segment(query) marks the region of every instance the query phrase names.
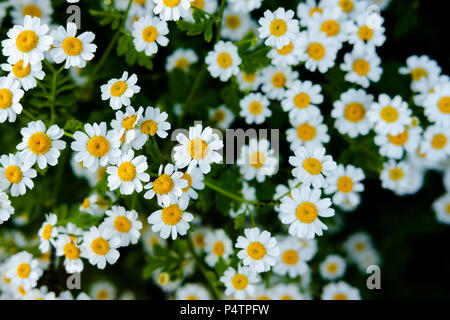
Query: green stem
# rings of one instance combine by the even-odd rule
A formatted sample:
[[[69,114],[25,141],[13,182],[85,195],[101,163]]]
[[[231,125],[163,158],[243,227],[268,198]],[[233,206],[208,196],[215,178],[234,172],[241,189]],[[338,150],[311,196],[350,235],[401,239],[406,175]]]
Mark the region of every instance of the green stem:
[[[249,213],[250,218],[252,225],[252,227],[256,227],[256,224],[255,219],[253,213],[248,207],[247,205],[246,209]]]
[[[244,198],[237,195],[226,190],[219,186],[214,184],[211,180],[205,178],[204,181],[205,185],[210,188],[230,198],[243,203],[258,205],[260,203],[257,201],[253,201],[244,199]]]
[[[220,40],[221,36],[222,21],[223,17],[223,13],[225,8],[226,0],[222,0],[221,3],[219,11],[219,14],[217,24],[218,22],[217,29],[216,38],[215,43],[216,43]]]
[[[286,193],[274,200],[274,201],[278,202],[284,197],[290,194],[292,191],[293,190],[299,187],[302,183],[303,182],[299,182],[296,186],[290,189]]]
[[[73,134],[66,132],[64,132],[64,135],[73,139],[74,139]]]
[[[30,112],[23,108],[22,111],[23,115],[24,114],[32,120],[36,120],[37,118],[30,113]]]

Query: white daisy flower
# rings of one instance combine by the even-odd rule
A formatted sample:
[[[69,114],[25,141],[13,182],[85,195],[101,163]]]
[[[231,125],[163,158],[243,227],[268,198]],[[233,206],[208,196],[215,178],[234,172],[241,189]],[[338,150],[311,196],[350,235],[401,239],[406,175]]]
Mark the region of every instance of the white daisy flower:
[[[373,250],[373,246],[372,241],[370,237],[367,233],[363,232],[358,232],[353,234],[347,238],[344,243],[344,247],[350,259],[354,262],[360,261],[362,256],[367,252]]]
[[[301,2],[297,5],[297,9],[296,13],[299,18],[299,22],[301,26],[305,27],[309,27],[312,23],[313,22],[313,18],[317,15],[321,15],[326,7],[326,1],[310,0],[306,0],[305,2]]]
[[[275,237],[271,237],[271,233],[267,231],[260,232],[259,228],[244,228],[245,237],[239,236],[235,245],[236,248],[243,249],[237,252],[237,257],[242,260],[244,266],[249,266],[250,269],[258,273],[269,271],[276,263],[276,258],[279,254],[279,247]]]
[[[125,23],[125,28],[132,32],[134,23],[144,16],[149,15],[153,15],[154,3],[150,0],[133,0],[128,13],[127,19]],[[125,11],[128,4],[128,0],[119,0],[114,2],[117,8],[120,2],[122,4],[119,6],[124,8],[120,11]]]
[[[20,82],[12,77],[0,77],[0,123],[6,122],[7,118],[9,122],[15,122],[16,118],[16,115],[21,113],[23,108],[20,102],[24,94],[24,91],[20,89]]]
[[[23,24],[25,16],[30,15],[28,16],[40,18],[43,22],[47,24],[51,22],[51,17],[53,10],[50,0],[20,0],[9,3],[13,8],[11,12],[11,16],[13,24],[18,25]]]
[[[169,32],[168,26],[166,21],[161,20],[154,16],[150,15],[146,15],[137,20],[133,25],[133,29],[132,33],[133,37],[133,42],[137,51],[140,52],[144,51],[147,56],[151,56],[158,52],[158,45],[166,47],[169,41],[169,40],[166,36]]]
[[[191,65],[198,62],[198,57],[194,50],[190,49],[176,48],[167,58],[165,67],[167,72],[170,72],[176,68],[183,71],[187,71]]]
[[[331,112],[331,116],[336,119],[335,126],[340,134],[348,134],[350,138],[355,138],[359,135],[367,135],[372,127],[372,121],[371,123],[366,115],[367,111],[373,103],[374,97],[361,89],[354,89],[352,88],[341,94],[340,99],[333,103],[333,108]]]
[[[238,54],[238,50],[236,46],[231,42],[219,41],[214,46],[213,50],[208,53],[205,59],[206,64],[208,65],[207,69],[213,78],[218,78],[224,82],[228,80],[232,75],[236,76],[239,72],[239,67],[242,61]]]
[[[137,126],[135,130],[136,136],[131,142],[133,149],[138,150],[142,149],[142,148],[151,136],[157,135],[158,137],[163,139],[167,137],[168,135],[167,131],[171,129],[171,124],[167,122],[168,114],[165,112],[161,112],[159,108],[155,108],[148,106],[145,110],[144,114],[140,116]]]
[[[327,256],[323,262],[319,265],[320,275],[325,280],[335,280],[341,278],[344,274],[346,270],[346,263],[345,259],[338,255],[332,254]]]
[[[398,195],[404,195],[408,193],[410,186],[410,180],[409,178],[413,169],[410,164],[405,161],[397,162],[396,163],[393,159],[383,163],[383,168],[380,174],[381,186],[385,189],[391,190]]]
[[[149,190],[144,195],[144,199],[152,199],[156,194],[157,200],[159,205],[167,207],[171,203],[175,203],[182,194],[184,188],[188,187],[188,180],[183,178],[183,173],[179,171],[175,170],[175,166],[169,163],[166,166],[160,165],[158,173],[158,177],[153,182],[149,182],[144,188]]]
[[[102,121],[100,124],[94,123],[93,125],[89,124],[84,124],[84,129],[86,133],[78,131],[73,134],[75,140],[71,144],[72,150],[76,151],[75,161],[79,162],[83,162],[83,166],[87,168],[92,172],[96,171],[101,166],[105,166],[108,164],[115,164],[121,153],[119,149],[120,143],[119,139],[114,139],[114,134],[111,132],[107,132],[106,123]]]
[[[392,0],[366,0],[367,4],[370,5],[377,5],[381,10],[385,10],[389,5],[391,1]]]
[[[394,159],[401,159],[405,152],[412,153],[416,151],[421,141],[421,136],[422,128],[418,126],[416,127],[408,127],[401,133],[397,135],[383,134],[377,134],[374,139],[375,144],[380,147],[379,152],[382,156]]]
[[[16,288],[20,286],[26,290],[30,289],[36,286],[37,282],[42,275],[43,271],[39,266],[38,260],[33,258],[32,254],[26,251],[22,251],[15,254],[9,258],[8,263],[8,270],[5,275],[10,281],[12,287]]]
[[[40,286],[42,287],[31,289],[31,290],[27,292],[26,296],[23,297],[23,300],[57,300],[54,292],[49,292],[47,287],[45,286]]]
[[[65,132],[56,125],[52,125],[47,131],[44,123],[41,120],[29,122],[27,127],[21,129],[22,142],[17,145],[17,150],[21,150],[21,155],[25,164],[31,167],[37,162],[39,168],[44,169],[47,165],[54,166],[57,164],[60,154],[60,150],[66,149],[66,141],[59,140]]]
[[[242,39],[250,30],[255,29],[255,25],[249,13],[244,11],[235,11],[228,6],[224,11],[222,19],[223,23],[221,31],[221,38],[228,39],[234,41],[238,41]]]
[[[342,11],[339,7],[325,7],[322,13],[317,15],[313,15],[311,22],[308,27],[308,30],[315,32],[323,32],[326,36],[335,40],[339,48],[341,48],[343,42],[347,41],[348,35],[344,27],[345,26],[346,18]]]
[[[91,194],[89,197],[84,198],[83,202],[79,208],[80,212],[83,212],[91,214],[95,216],[102,216],[105,212],[105,210],[109,209],[111,205],[116,199],[115,194],[109,191],[105,193],[108,197],[108,198],[100,196],[96,193]]]
[[[15,208],[11,206],[11,202],[8,197],[8,195],[4,192],[0,192],[0,225],[5,222],[9,220],[9,219],[14,213]]]
[[[40,61],[34,64],[28,64],[25,68],[23,60],[20,60],[13,64],[5,63],[1,64],[1,69],[4,71],[9,72],[8,77],[14,79],[18,80],[23,90],[27,91],[37,86],[37,82],[36,79],[41,80],[45,77],[45,73],[42,69],[42,65]]]
[[[442,88],[446,88],[446,86],[450,81],[450,77],[446,75],[438,75],[440,76],[435,76],[427,78],[424,82],[423,89],[425,89],[417,93],[414,97],[414,103],[419,106],[424,107],[426,107],[425,102],[429,97],[432,93],[434,93],[437,87],[439,86]],[[433,99],[433,103],[437,103],[437,101],[434,101],[436,99]]]
[[[180,17],[186,17],[190,13],[190,9],[192,0],[153,0],[155,6],[153,11],[155,15],[159,15],[160,19],[167,21],[173,20],[175,21],[180,19]]]
[[[424,55],[420,56],[414,55],[407,58],[406,62],[406,66],[400,67],[398,72],[401,74],[409,74],[411,77],[411,88],[413,91],[417,91],[421,92],[427,85],[427,79],[434,78],[438,77],[441,73],[441,69],[435,60],[430,59],[428,56]]]
[[[212,109],[209,110],[209,117],[220,129],[224,130],[228,129],[233,122],[235,118],[235,116],[233,112],[228,108],[224,105],[220,105],[219,107]]]
[[[218,134],[213,133],[213,130],[209,127],[202,129],[202,124],[198,124],[193,127],[190,127],[188,136],[182,133],[177,134],[176,139],[179,143],[179,145],[175,146],[173,150],[175,151],[173,157],[175,163],[178,168],[183,168],[187,166],[187,172],[191,172],[193,168],[199,166],[203,174],[209,173],[211,169],[211,163],[218,163],[222,162],[223,156],[217,151],[223,149],[223,143]]]
[[[370,81],[374,82],[378,82],[380,78],[383,71],[380,66],[381,60],[374,51],[363,48],[355,47],[352,52],[346,53],[344,56],[344,62],[340,66],[341,70],[347,72],[345,76],[345,80],[352,83],[356,83],[360,85],[364,88],[368,88]]]
[[[291,278],[295,278],[301,276],[307,272],[309,268],[303,259],[301,252],[301,245],[295,238],[287,237],[281,241],[279,246],[280,250],[280,254],[277,258],[277,262],[273,268],[273,272],[278,275],[283,276],[287,275]]]
[[[100,225],[98,229],[104,230],[111,237],[118,237],[120,240],[120,246],[125,247],[131,244],[135,244],[139,241],[140,234],[139,230],[143,229],[142,228],[142,222],[138,220],[138,214],[135,210],[127,211],[124,207],[120,206],[112,206],[110,210],[106,210],[106,214],[107,216]]]
[[[384,21],[383,17],[379,16],[379,24],[374,28],[368,24],[368,20],[367,15],[364,14],[356,16],[353,20],[348,21],[344,26],[344,28],[348,35],[348,42],[356,47],[368,47],[373,48],[382,46],[386,39],[386,36],[384,35],[385,29],[382,25]],[[362,0],[357,3],[361,4]]]
[[[88,231],[84,232],[83,236],[83,240],[81,248],[81,253],[82,257],[87,258],[92,265],[96,266],[100,269],[104,269],[107,263],[110,264],[114,264],[118,259],[120,255],[119,251],[116,249],[120,247],[121,240],[117,237],[111,238],[109,233],[105,230],[101,230],[96,227],[92,226]]]
[[[237,272],[233,267],[229,267],[224,273],[220,280],[226,287],[225,291],[225,295],[229,296],[233,296],[235,299],[242,300],[249,296],[253,296],[255,293],[255,284],[261,281],[260,276],[249,267],[243,267],[239,265]]]
[[[432,207],[435,213],[436,219],[441,223],[448,225],[450,225],[450,193],[447,193],[441,196],[433,202]]]
[[[268,98],[276,100],[281,100],[285,97],[287,88],[290,88],[295,80],[298,79],[298,72],[293,70],[289,67],[272,66],[268,66],[262,70],[262,91],[266,94]]]
[[[57,63],[62,63],[65,59],[65,68],[75,67],[84,68],[87,62],[93,59],[97,46],[91,42],[96,38],[94,33],[86,31],[77,36],[76,37],[77,28],[76,24],[71,22],[67,24],[67,29],[60,25],[57,30],[55,30],[50,33],[54,40],[53,47],[50,52],[53,60]]]
[[[190,4],[190,8],[189,13],[188,15],[184,17],[184,19],[190,22],[194,22],[193,14],[194,10],[194,8],[197,8],[211,14],[214,14],[217,8],[217,0],[192,0]]]
[[[163,210],[158,210],[152,213],[148,218],[148,223],[152,225],[152,231],[156,232],[160,232],[161,238],[166,239],[170,236],[172,237],[172,241],[176,239],[178,234],[181,236],[187,235],[187,231],[190,227],[189,222],[193,220],[193,216],[191,213],[184,211],[188,208],[186,204],[179,204],[178,201],[171,201],[169,205],[163,206]]]
[[[272,114],[272,111],[268,107],[270,103],[268,99],[265,96],[258,92],[259,93],[250,93],[241,99],[240,104],[241,109],[239,115],[244,118],[247,124],[253,124],[251,123],[259,124],[263,123],[268,116],[269,118]]]
[[[302,146],[294,151],[295,156],[289,156],[289,162],[294,168],[292,171],[293,176],[300,180],[303,186],[307,187],[311,185],[315,188],[324,188],[328,187],[325,177],[332,173],[337,167],[336,163],[330,155],[325,155],[326,149],[320,146],[310,147],[304,147]]]
[[[138,108],[140,109],[136,110],[131,106],[126,106],[126,112],[119,110],[115,113],[116,119],[111,120],[112,133],[114,133],[115,139],[120,141],[122,144],[122,149],[125,150],[132,146],[135,138],[136,138],[140,131],[138,127],[138,124],[144,110],[142,106]]]
[[[262,1],[263,0],[229,0],[228,2],[235,12],[250,12],[261,7]]]
[[[323,191],[327,194],[333,194],[332,200],[333,204],[338,206],[345,211],[350,211],[356,208],[360,202],[360,193],[364,191],[364,186],[362,182],[365,178],[364,171],[351,165],[346,166],[339,164],[336,169],[331,175],[327,176],[328,187]]]
[[[273,175],[276,171],[278,167],[278,158],[274,153],[275,151],[270,148],[270,142],[266,139],[261,139],[251,138],[248,145],[243,145],[241,148],[239,157],[237,160],[237,164],[239,165],[241,174],[245,180],[250,181],[256,178],[259,183],[264,182],[267,176]]]
[[[258,71],[252,74],[247,73],[243,71],[240,71],[236,77],[238,82],[239,88],[239,90],[244,92],[249,91],[257,91],[262,82],[261,71]]]
[[[153,232],[150,228],[147,230],[142,234],[141,241],[143,244],[144,248],[149,254],[153,254],[154,250],[154,246],[157,244],[163,247],[165,247],[167,243],[166,240],[162,239],[159,235],[159,233]]]
[[[340,281],[336,283],[332,282],[324,286],[323,289],[321,299],[324,300],[362,300],[358,289],[350,286],[345,281]]]
[[[431,125],[424,131],[423,138],[420,145],[420,152],[426,155],[426,159],[432,162],[440,161],[446,159],[450,154],[450,128],[448,127],[436,125]]]
[[[278,284],[268,289],[268,296],[273,300],[312,300],[310,299],[312,298],[305,294],[301,293],[297,284],[291,283],[293,284]]]
[[[294,128],[289,128],[286,132],[287,137],[287,141],[290,142],[290,147],[293,152],[300,146],[310,146],[308,147],[320,146],[330,141],[330,137],[327,133],[328,128],[323,122],[323,117],[319,115],[312,118],[302,118],[298,117],[294,118],[290,118],[290,123]]]
[[[317,69],[322,73],[324,73],[330,68],[334,66],[337,52],[339,48],[339,42],[335,39],[331,37],[327,37],[324,33],[317,31],[304,31],[299,34],[298,40],[299,44],[299,49],[302,53],[300,59],[301,61],[305,61],[305,68],[313,72]]]
[[[408,107],[408,104],[398,95],[392,98],[385,94],[379,94],[378,101],[373,103],[367,113],[367,117],[374,125],[374,129],[376,133],[397,135],[403,132],[406,126],[412,122],[411,111]]]
[[[58,297],[58,300],[91,300],[91,298],[84,292],[80,292],[75,298],[69,290],[65,290],[60,293]],[[75,0],[77,3],[78,1],[79,0]],[[73,1],[74,1],[74,0],[70,0]],[[69,0],[68,1],[69,3]]]
[[[280,49],[272,48],[267,55],[271,60],[272,65],[284,67],[289,66],[297,65],[300,61],[301,53],[299,49],[299,44],[298,40],[294,40],[296,41],[291,41]]]
[[[205,250],[207,254],[205,258],[206,263],[211,267],[215,267],[214,266],[221,257],[225,262],[226,262],[229,257],[233,252],[232,243],[230,239],[222,229],[219,229],[208,233],[205,238]]]
[[[320,110],[316,105],[323,103],[323,96],[321,93],[321,86],[317,84],[314,84],[310,81],[305,81],[295,80],[288,87],[285,93],[284,98],[281,102],[281,105],[284,111],[289,112],[289,119],[304,120],[312,117],[316,117],[320,115]]]
[[[42,225],[38,232],[38,234],[40,239],[39,250],[43,253],[47,253],[50,249],[50,245],[55,245],[55,240],[58,235],[58,227],[55,227],[55,226],[57,222],[57,218],[56,214],[52,213],[46,215],[46,220]]]
[[[80,256],[81,251],[77,240],[70,236],[66,234],[60,234],[55,242],[56,254],[58,256],[64,256],[64,265],[66,272],[70,274],[74,273],[78,273],[82,272],[84,268],[84,264]]]
[[[15,155],[11,154],[7,155],[2,155],[0,158],[0,190],[7,190],[11,185],[10,194],[12,197],[16,197],[20,195],[24,195],[26,192],[26,188],[33,189],[34,185],[33,181],[31,179],[37,177],[37,172],[28,165],[24,163],[23,159],[20,153]]]
[[[112,191],[120,187],[120,193],[126,195],[132,194],[135,190],[138,193],[143,190],[142,182],[147,182],[150,180],[150,176],[145,171],[148,167],[146,156],[142,155],[134,157],[134,150],[129,150],[128,152],[121,155],[117,161],[117,165],[110,166],[107,168],[108,178],[108,186]]]
[[[266,39],[264,43],[267,46],[276,47],[277,49],[281,49],[297,38],[299,30],[298,20],[294,19],[294,11],[285,9],[281,7],[273,12],[266,10],[263,17],[258,20],[259,26],[258,31],[260,39]]]
[[[292,190],[291,194],[292,198],[290,196],[286,196],[281,199],[280,210],[280,219],[283,224],[289,224],[289,234],[293,236],[308,239],[313,239],[317,233],[319,236],[323,235],[322,230],[327,230],[328,228],[318,217],[329,217],[334,216],[334,209],[330,208],[331,204],[331,200],[328,198],[320,199],[321,193],[320,189],[311,189],[303,185],[296,189]]]
[[[136,85],[137,79],[136,73],[128,77],[128,72],[125,71],[120,79],[113,79],[109,80],[107,84],[105,84],[100,87],[102,94],[102,100],[110,100],[109,103],[112,109],[115,110],[119,109],[123,106],[129,106],[131,102],[130,99],[133,95],[139,93],[141,88]]]
[[[362,15],[364,15],[367,5],[365,1],[363,0],[328,0],[324,1],[319,2],[324,5],[326,7],[339,7],[342,12],[346,18],[356,18]]]
[[[93,284],[89,292],[90,297],[94,300],[112,300],[116,299],[116,288],[109,282],[104,281],[100,281]]]
[[[208,227],[202,226],[198,227],[197,227],[192,231],[191,236],[192,242],[194,249],[197,253],[203,253],[205,249],[206,245],[205,239],[208,234],[213,231]],[[193,222],[195,223],[196,218]]]
[[[179,199],[180,204],[186,202],[187,205],[190,199],[196,200],[198,198],[198,194],[196,190],[203,190],[205,186],[203,180],[204,180],[204,176],[200,169],[201,168],[194,168],[190,173],[184,172],[181,178],[188,182],[186,187],[182,189],[182,193]]]
[[[175,299],[178,300],[210,300],[211,298],[209,292],[203,286],[195,284],[186,284],[181,287],[178,288],[175,293]]]
[[[2,50],[3,55],[8,57],[8,63],[14,64],[23,59],[23,67],[27,67],[30,64],[35,64],[42,61],[44,58],[44,52],[49,50],[53,40],[52,36],[47,35],[49,28],[47,24],[41,24],[41,20],[37,17],[25,16],[23,25],[16,25],[7,32],[8,39],[2,41],[3,51]]]
[[[445,84],[438,85],[433,88],[433,92],[431,92],[423,103],[424,107],[424,112],[428,119],[435,124],[450,127],[450,82],[446,82]]]
[[[229,212],[230,217],[235,218],[239,215],[245,213],[246,217],[247,216],[251,213],[249,212],[254,212],[255,208],[254,204],[242,203],[241,204],[235,211],[232,207]],[[241,192],[244,199],[248,201],[256,201],[257,199],[256,194],[256,190],[255,188],[250,186],[246,181],[242,181],[242,188]]]
[[[298,241],[301,245],[301,251],[300,249],[301,255],[303,260],[308,261],[312,260],[316,254],[318,250],[317,240],[315,239],[311,239],[297,238]]]
[[[180,287],[181,283],[181,279],[178,279],[171,277],[169,273],[165,271],[159,270],[158,270],[153,273],[153,280],[155,284],[159,286],[159,287],[164,293],[169,294],[170,294],[178,288]]]

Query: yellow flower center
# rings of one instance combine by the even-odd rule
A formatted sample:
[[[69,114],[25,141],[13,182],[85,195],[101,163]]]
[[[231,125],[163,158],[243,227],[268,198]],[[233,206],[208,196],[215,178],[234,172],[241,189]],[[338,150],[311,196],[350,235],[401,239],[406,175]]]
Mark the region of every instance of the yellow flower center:
[[[390,123],[395,122],[398,118],[399,115],[397,110],[393,107],[391,106],[387,106],[383,108],[382,109],[380,113],[381,118],[386,122]]]
[[[0,90],[0,109],[6,109],[10,107],[12,103],[12,94],[10,90],[5,88],[1,89]]]
[[[354,7],[353,1],[349,0],[340,0],[339,3],[340,8],[341,6],[342,11],[348,13],[352,11],[353,11]]]
[[[360,252],[365,250],[365,246],[364,243],[357,243],[355,246],[356,251],[359,251]]]
[[[243,80],[246,82],[250,83],[254,81],[256,77],[256,74],[248,74],[244,72],[243,75]]]
[[[165,224],[170,225],[170,226],[175,225],[182,219],[182,215],[183,213],[182,211],[177,204],[171,204],[171,205],[167,207],[162,209],[162,219]]]
[[[364,106],[360,103],[356,102],[352,102],[347,105],[344,110],[344,117],[349,121],[354,123],[357,122],[361,121],[364,117],[366,112]]]
[[[258,101],[252,101],[249,105],[249,110],[253,115],[257,115],[261,113],[262,109],[262,106],[260,102]]]
[[[128,182],[133,180],[136,176],[136,169],[134,165],[130,162],[126,161],[119,166],[118,171],[118,177],[123,181]]]
[[[422,68],[418,67],[420,68],[415,68],[412,70],[411,71],[411,76],[413,81],[417,81],[421,79],[422,77],[426,77],[428,75],[427,71],[423,68]]]
[[[17,273],[18,277],[22,278],[23,279],[28,277],[31,271],[31,268],[29,264],[27,263],[21,263],[17,268]]]
[[[225,118],[225,112],[222,110],[216,110],[212,118],[212,120],[218,123],[222,122]]]
[[[281,19],[274,19],[271,23],[270,27],[270,31],[273,36],[278,37],[279,37],[285,34],[287,30],[287,25],[285,21]]]
[[[119,216],[115,218],[114,222],[114,226],[117,231],[121,233],[127,233],[131,228],[131,221],[127,218],[124,216]]]
[[[188,143],[188,152],[193,159],[200,160],[204,158],[205,158],[209,151],[208,144],[203,140],[199,138],[196,138]]]
[[[157,39],[158,35],[158,30],[153,26],[148,26],[144,28],[142,32],[142,37],[144,41],[148,43],[153,42]]]
[[[302,203],[296,208],[296,215],[297,219],[303,223],[309,224],[316,220],[316,219],[318,215],[318,209],[313,203],[306,201]]]
[[[336,294],[333,298],[333,300],[348,300],[348,299],[347,295],[346,295],[342,293],[340,293]]]
[[[438,102],[438,107],[441,112],[445,114],[446,114],[450,113],[450,96],[444,96],[446,97],[442,97]]]
[[[340,27],[339,23],[337,21],[333,20],[326,20],[328,21],[324,21],[321,26],[321,31],[326,33],[329,37],[335,36],[339,33]]]
[[[327,265],[327,271],[330,273],[335,273],[337,270],[338,269],[336,264],[335,263],[331,263]]]
[[[110,146],[109,142],[108,141],[105,137],[101,136],[94,136],[88,140],[87,147],[88,152],[93,156],[96,157],[100,158],[104,156],[108,153]]]
[[[178,5],[180,2],[180,0],[163,0],[163,2],[165,6],[173,8],[174,7],[178,6]]]
[[[306,171],[312,175],[316,175],[321,173],[322,169],[322,165],[320,161],[314,158],[308,158],[304,160],[303,165],[303,166]]]
[[[178,59],[175,64],[175,67],[179,69],[184,70],[189,66],[189,62],[187,58],[182,57]]]
[[[269,300],[271,299],[267,296],[260,296],[255,299],[257,300]]]
[[[225,69],[231,66],[232,62],[232,59],[230,55],[226,52],[221,52],[217,57],[217,62],[220,67],[224,69]]]
[[[307,93],[301,92],[296,95],[293,100],[296,107],[300,109],[303,109],[309,106],[310,102],[310,97]]]
[[[147,0],[133,0],[133,2],[137,4],[142,6],[145,5],[146,1]]]
[[[26,17],[24,16],[28,15],[32,17],[36,17],[40,18],[42,16],[42,12],[40,8],[37,5],[33,4],[28,4],[23,7],[22,12],[23,17]]]
[[[170,192],[173,188],[174,184],[174,182],[170,176],[166,174],[161,174],[153,183],[153,189],[156,194],[166,194]]]
[[[282,261],[287,265],[294,265],[298,262],[299,258],[297,251],[290,249],[289,249],[285,251],[284,252],[282,255]]]
[[[76,247],[74,243],[70,242],[68,242],[64,247],[63,249],[65,257],[70,260],[75,260],[79,258],[80,256],[80,249]]]
[[[402,169],[398,168],[394,168],[389,171],[389,175],[391,180],[398,181],[402,179],[404,175],[404,173]]]
[[[23,78],[29,75],[31,71],[31,65],[29,64],[25,67],[23,67],[23,60],[19,60],[18,62],[13,65],[12,70],[13,74],[18,78]]]
[[[126,82],[120,80],[116,82],[111,86],[111,95],[114,97],[119,97],[127,90],[128,86]]]
[[[237,273],[237,274],[234,275],[231,282],[232,282],[233,287],[237,290],[242,290],[246,288],[248,284],[248,279],[245,275]]]
[[[284,300],[292,300],[294,299],[290,296],[288,295],[284,295],[279,299]]]
[[[16,45],[19,50],[24,53],[32,51],[37,45],[39,39],[37,35],[34,31],[30,30],[24,30],[17,36],[16,41]]]
[[[263,258],[266,254],[266,249],[264,245],[257,241],[252,241],[247,248],[247,252],[251,259],[255,260],[259,260]]]
[[[161,285],[165,285],[169,283],[170,279],[170,277],[168,273],[166,272],[162,272],[158,277],[158,283]]]
[[[450,215],[450,204],[449,202],[446,206],[446,213]]]
[[[188,173],[185,172],[181,178],[186,180],[188,183],[187,187],[183,188],[182,191],[185,192],[191,188],[192,184],[192,176]]]
[[[158,128],[158,127],[157,123],[153,120],[146,120],[141,124],[140,129],[143,134],[150,135],[154,136],[156,132]]]
[[[85,209],[89,208],[90,204],[90,201],[88,197],[86,197],[83,202],[82,204],[82,208]]]
[[[300,140],[305,141],[309,141],[314,139],[316,135],[316,129],[312,126],[309,124],[305,123],[300,125],[297,127],[297,135]]]
[[[62,47],[66,54],[70,56],[75,56],[80,55],[83,49],[83,45],[82,41],[75,37],[68,37],[64,39],[62,43]]]
[[[201,9],[205,8],[204,7],[204,0],[195,0],[191,2],[191,7],[195,7]]]
[[[337,187],[340,192],[347,193],[351,192],[353,189],[353,181],[350,177],[346,176],[343,176],[339,178],[337,182]]]
[[[18,288],[19,293],[23,296],[25,296],[27,293],[25,289],[24,289],[22,285],[21,284]]]
[[[364,25],[359,28],[358,33],[359,38],[364,41],[368,41],[372,39],[373,35],[373,29],[367,26],[368,25]]]
[[[10,183],[15,184],[19,183],[22,179],[23,175],[21,170],[18,166],[14,165],[11,165],[6,168],[5,173],[6,178]]]
[[[42,239],[48,240],[52,237],[51,236],[53,228],[51,224],[47,223],[44,227],[42,237],[44,238]]]
[[[362,59],[358,59],[354,61],[353,66],[353,71],[360,76],[364,76],[367,75],[370,70],[370,65],[366,60]]]
[[[309,15],[312,17],[314,13],[316,13],[317,12],[321,14],[324,11],[319,7],[312,7],[309,11]]]
[[[91,244],[91,248],[95,254],[100,255],[104,255],[108,253],[110,249],[108,241],[101,237],[97,237],[99,238],[94,239]]]
[[[279,53],[278,54],[282,55],[286,55],[292,52],[293,48],[294,48],[293,43],[294,42],[290,42],[282,48],[281,49],[277,49],[275,50]]]
[[[272,78],[272,83],[275,88],[283,88],[285,85],[286,81],[286,77],[282,72],[278,72],[274,74]]]
[[[205,238],[203,234],[197,234],[194,238],[194,244],[198,247],[203,248],[205,244],[204,239]]]
[[[433,148],[436,149],[441,149],[445,147],[447,143],[447,137],[443,134],[436,134],[433,138],[431,143]]]
[[[97,172],[97,176],[98,180],[101,180],[106,171],[106,167],[102,167],[98,169]]]
[[[392,135],[388,134],[388,138],[391,144],[398,146],[402,146],[407,142],[409,135],[407,130],[405,130],[405,131],[397,135]]]
[[[226,25],[228,28],[233,30],[237,29],[240,25],[240,19],[238,15],[232,14],[228,16],[227,16],[225,21]]]
[[[321,60],[325,55],[325,47],[321,44],[317,42],[314,42],[308,45],[307,52],[311,59],[315,60],[316,61]]]
[[[52,144],[50,137],[46,134],[42,132],[36,132],[31,135],[28,141],[28,146],[31,152],[32,152],[38,155],[46,154],[50,149]]]
[[[266,161],[266,157],[264,153],[259,151],[256,151],[252,153],[249,158],[249,164],[253,167],[257,169],[261,168],[265,163]]]
[[[190,295],[186,297],[186,300],[198,300],[198,298],[197,297],[193,295]]]
[[[107,291],[102,289],[98,291],[96,296],[97,298],[97,300],[106,300],[108,298],[109,294]]]
[[[225,249],[224,245],[222,241],[218,241],[214,243],[213,248],[213,253],[217,256],[222,256],[225,250]]]

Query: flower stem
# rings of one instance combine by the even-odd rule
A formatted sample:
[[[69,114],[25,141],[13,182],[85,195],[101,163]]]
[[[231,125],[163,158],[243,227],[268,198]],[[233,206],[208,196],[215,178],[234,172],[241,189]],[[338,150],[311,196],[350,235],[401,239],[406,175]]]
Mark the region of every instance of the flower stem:
[[[210,180],[205,178],[204,181],[205,185],[210,188],[230,198],[243,203],[252,204],[256,205],[259,204],[259,203],[260,202],[256,201],[247,200],[242,197],[230,192],[215,184]]]
[[[30,113],[30,112],[23,108],[22,111],[23,115],[24,114],[32,120],[36,120],[37,118]]]

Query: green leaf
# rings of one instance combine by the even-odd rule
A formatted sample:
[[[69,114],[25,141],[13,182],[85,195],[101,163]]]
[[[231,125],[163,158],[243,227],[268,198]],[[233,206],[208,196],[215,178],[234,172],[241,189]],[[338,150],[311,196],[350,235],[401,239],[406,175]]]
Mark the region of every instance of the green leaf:
[[[235,218],[234,225],[234,229],[238,229],[242,227],[244,224],[246,219],[246,215],[245,212],[241,214],[240,214]]]

